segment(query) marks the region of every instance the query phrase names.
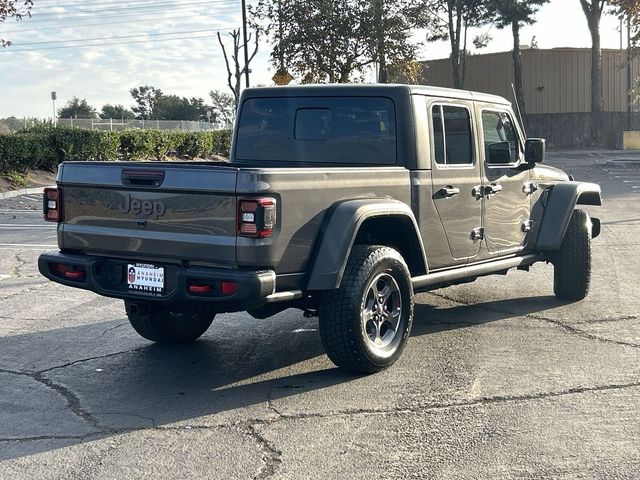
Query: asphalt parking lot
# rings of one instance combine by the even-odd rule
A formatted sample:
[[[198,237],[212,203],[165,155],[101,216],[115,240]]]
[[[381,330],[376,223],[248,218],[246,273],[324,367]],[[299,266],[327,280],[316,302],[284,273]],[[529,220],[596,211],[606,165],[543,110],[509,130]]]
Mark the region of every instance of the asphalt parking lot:
[[[553,297],[552,266],[536,264],[529,273],[519,271],[417,296],[413,334],[401,359],[393,368],[372,376],[352,376],[335,369],[322,351],[316,319],[307,319],[293,309],[263,321],[241,314],[219,315],[203,339],[189,346],[157,346],[137,336],[128,323],[121,302],[54,284],[39,276],[36,265],[38,253],[55,247],[55,227],[42,221],[38,196],[0,200],[0,479],[213,478],[217,479],[384,478],[640,478],[640,155],[570,152],[552,155],[548,162],[563,167],[578,179],[601,183],[605,206],[588,209],[602,219],[602,235],[593,241],[594,267],[591,293],[583,302],[563,303]]]

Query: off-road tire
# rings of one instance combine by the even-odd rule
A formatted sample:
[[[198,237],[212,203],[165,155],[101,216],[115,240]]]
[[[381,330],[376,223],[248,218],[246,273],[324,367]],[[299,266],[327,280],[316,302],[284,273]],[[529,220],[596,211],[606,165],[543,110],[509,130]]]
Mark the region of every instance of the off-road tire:
[[[348,260],[339,290],[326,291],[319,302],[319,329],[324,348],[328,356],[337,366],[350,371],[361,373],[374,373],[389,367],[400,357],[410,334],[413,319],[414,295],[409,270],[401,254],[392,248],[381,246],[355,245]],[[396,309],[400,312],[400,319],[388,351],[384,351],[382,355],[371,344],[366,329],[363,325],[363,316],[366,308],[367,296],[371,290],[374,280],[382,276],[397,287],[395,298],[401,302]],[[376,331],[381,332],[382,326]]]
[[[147,340],[159,343],[181,343],[194,341],[207,331],[214,318],[215,314],[191,313],[176,313],[161,304],[157,304],[149,302],[130,302],[125,300],[125,309],[130,322],[135,331]]]
[[[591,222],[588,214],[582,210],[574,210],[572,215],[560,249],[554,256],[554,292],[557,298],[565,300],[580,300],[585,298],[589,291],[591,275]]]

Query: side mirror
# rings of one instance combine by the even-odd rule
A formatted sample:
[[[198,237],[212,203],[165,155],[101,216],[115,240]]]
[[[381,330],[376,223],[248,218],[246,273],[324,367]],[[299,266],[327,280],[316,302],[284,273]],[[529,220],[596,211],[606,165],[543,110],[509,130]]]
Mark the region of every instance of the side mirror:
[[[544,162],[546,155],[546,143],[545,139],[539,138],[528,138],[525,143],[525,159],[528,164],[535,164]]]
[[[512,162],[511,157],[511,153],[510,144],[507,140],[503,142],[498,142],[488,145],[486,162],[489,164],[508,164]]]

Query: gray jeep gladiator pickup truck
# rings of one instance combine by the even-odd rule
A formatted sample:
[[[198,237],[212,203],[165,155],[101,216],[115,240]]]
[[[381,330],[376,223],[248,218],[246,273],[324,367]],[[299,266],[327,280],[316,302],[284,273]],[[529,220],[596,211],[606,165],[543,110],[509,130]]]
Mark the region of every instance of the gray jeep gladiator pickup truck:
[[[507,100],[486,94],[421,86],[387,85],[335,85],[246,89],[240,101],[229,162],[61,163],[56,188],[45,190],[44,209],[46,219],[57,222],[59,252],[40,255],[39,272],[55,282],[123,300],[132,327],[142,336],[156,342],[192,342],[208,329],[216,313],[244,311],[261,320],[293,306],[319,318],[319,330],[327,354],[336,365],[357,372],[376,372],[393,364],[400,356],[411,330],[415,293],[471,281],[488,274],[504,274],[511,268],[527,269],[538,261],[554,263],[554,292],[560,299],[584,299],[590,284],[591,239],[599,234],[600,222],[575,205],[601,205],[600,186],[571,180],[564,172],[541,164],[545,155],[544,139],[526,139]]]

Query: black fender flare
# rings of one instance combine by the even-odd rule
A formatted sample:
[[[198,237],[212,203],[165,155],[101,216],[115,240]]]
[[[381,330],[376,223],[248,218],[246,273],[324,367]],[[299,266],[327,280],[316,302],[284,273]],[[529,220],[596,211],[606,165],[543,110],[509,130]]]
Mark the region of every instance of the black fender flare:
[[[547,196],[543,199],[544,211],[536,244],[537,249],[543,251],[553,251],[559,249],[567,229],[573,211],[576,205],[602,205],[600,186],[593,183],[568,181],[556,184],[543,194]],[[599,229],[593,228],[594,238],[599,233]]]
[[[307,290],[325,290],[339,288],[351,250],[359,230],[365,221],[375,218],[392,217],[404,219],[409,234],[415,236],[411,239],[419,246],[420,252],[418,256],[423,263],[423,267],[425,274],[428,269],[423,243],[415,217],[410,207],[399,200],[374,198],[375,199],[360,199],[343,201],[333,206],[318,236],[314,250],[314,255],[310,265],[307,286]]]

